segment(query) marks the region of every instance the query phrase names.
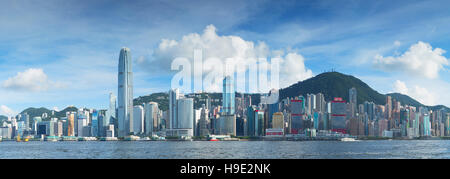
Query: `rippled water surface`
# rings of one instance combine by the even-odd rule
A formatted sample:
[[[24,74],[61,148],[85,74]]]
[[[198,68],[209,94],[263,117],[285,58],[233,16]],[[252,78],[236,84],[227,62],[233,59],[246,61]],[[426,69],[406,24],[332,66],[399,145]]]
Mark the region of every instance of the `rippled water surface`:
[[[258,159],[274,159],[323,158],[327,159],[356,158],[450,158],[450,140],[390,140],[374,141],[342,142],[334,141],[235,141],[213,142],[202,141],[186,142],[171,142],[141,141],[137,142],[115,141],[108,142],[98,141],[74,142],[28,142],[20,143],[9,141],[0,142],[0,158],[55,158],[59,159],[64,158],[93,158],[108,159],[112,158],[163,159],[233,159],[245,158]]]

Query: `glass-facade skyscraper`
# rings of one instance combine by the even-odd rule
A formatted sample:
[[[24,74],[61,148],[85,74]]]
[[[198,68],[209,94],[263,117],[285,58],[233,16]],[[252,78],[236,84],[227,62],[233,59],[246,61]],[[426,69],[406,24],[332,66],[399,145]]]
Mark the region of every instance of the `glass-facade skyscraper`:
[[[177,120],[177,126],[175,126],[179,129],[189,129],[193,130],[194,114],[194,102],[193,98],[183,98],[177,100],[178,113]]]
[[[177,100],[183,95],[180,95],[179,90],[180,89],[171,89],[169,92],[169,122],[168,127],[169,129],[173,129],[177,128],[178,125],[177,120],[178,122],[177,115],[178,117],[177,112],[178,108],[177,107]]]
[[[223,81],[223,100],[222,98],[223,106],[223,113],[226,115],[234,115],[235,113],[235,94],[234,83],[233,79],[229,76],[226,76]]]
[[[98,128],[99,130],[98,119],[98,113],[95,109],[92,114],[91,127],[91,135],[95,137],[99,136],[99,132]]]
[[[120,53],[118,69],[118,129],[119,129],[118,133],[118,137],[123,137],[127,135],[132,132],[133,118],[133,81],[132,62],[130,49],[125,47],[121,49]]]

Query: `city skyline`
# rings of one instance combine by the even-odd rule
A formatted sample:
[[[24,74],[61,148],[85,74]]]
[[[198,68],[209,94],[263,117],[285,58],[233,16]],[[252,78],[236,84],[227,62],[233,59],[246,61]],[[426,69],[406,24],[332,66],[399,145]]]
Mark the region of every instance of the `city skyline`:
[[[189,55],[181,52],[189,46],[198,46],[195,41],[205,42],[210,37],[217,43],[232,50],[214,50],[217,45],[201,46],[205,54],[211,52],[221,57],[240,55],[240,48],[257,55],[271,57],[279,55],[288,63],[283,67],[281,88],[332,69],[356,76],[381,93],[396,92],[405,93],[422,103],[428,105],[442,104],[450,107],[449,99],[450,83],[448,65],[448,53],[443,52],[450,49],[448,29],[450,25],[446,20],[450,15],[444,8],[448,1],[434,1],[426,3],[416,1],[378,2],[355,2],[345,5],[322,1],[314,2],[288,2],[278,3],[269,1],[254,3],[234,1],[233,6],[223,5],[219,2],[201,2],[176,4],[170,3],[141,2],[126,6],[120,2],[108,3],[100,1],[75,5],[71,0],[65,5],[52,1],[43,2],[39,5],[16,1],[1,7],[1,18],[11,19],[2,25],[2,41],[7,46],[0,46],[0,66],[3,70],[0,74],[0,114],[14,115],[29,107],[42,107],[62,109],[70,105],[100,109],[108,109],[108,94],[116,91],[118,49],[123,46],[129,46],[135,55],[131,60],[135,67],[135,93],[134,98],[156,92],[166,92],[170,87],[170,78],[174,75],[169,71],[167,60],[177,55]],[[93,10],[98,6],[103,6],[118,10],[126,7],[135,12],[127,19],[119,11],[110,12],[108,18]],[[197,13],[192,11],[197,3],[223,7],[226,12],[232,8],[235,15],[224,19],[220,12],[214,12],[208,5]],[[187,5],[182,11],[186,13],[185,18],[156,10],[161,6],[177,7]],[[233,39],[237,42],[251,44],[236,47],[232,45]],[[90,16],[77,16],[84,12],[92,12]],[[60,16],[73,20],[67,24]],[[48,22],[48,27],[42,27],[39,22]],[[56,32],[49,27],[62,27]],[[193,20],[190,24],[182,23],[187,19]],[[272,14],[270,18],[265,15],[268,10]],[[155,72],[152,66],[163,70]],[[346,10],[356,10],[349,14]],[[34,29],[33,33],[25,29]],[[77,26],[86,28],[82,31]]]
[[[22,142],[21,135],[25,142],[32,141],[115,141],[119,140],[132,141],[142,140],[147,141],[155,140],[164,141],[182,140],[189,141],[211,141],[226,140],[231,141],[252,140],[330,140],[347,141],[381,139],[444,139],[450,136],[450,115],[448,109],[419,106],[414,106],[400,99],[381,95],[385,104],[376,104],[371,100],[358,103],[358,92],[363,96],[372,89],[364,89],[366,84],[360,84],[357,78],[333,72],[321,74],[318,78],[336,80],[339,75],[342,81],[334,81],[341,86],[344,81],[358,86],[344,87],[345,93],[340,95],[348,96],[348,102],[341,96],[332,96],[331,100],[325,98],[330,95],[321,93],[291,94],[270,102],[261,99],[259,103],[252,105],[250,94],[236,96],[234,76],[225,76],[222,81],[222,101],[215,100],[217,104],[211,105],[211,99],[208,94],[200,93],[183,94],[177,89],[169,89],[168,97],[164,98],[162,103],[168,102],[168,110],[159,110],[156,102],[149,101],[134,105],[132,96],[133,90],[133,73],[131,61],[131,52],[129,48],[123,47],[120,51],[118,67],[118,104],[116,109],[116,97],[110,93],[109,109],[101,111],[94,109],[80,109],[65,112],[65,116],[56,117],[54,112],[30,115],[26,113],[2,121],[0,128],[0,140],[10,140],[14,139],[18,142]],[[194,107],[197,100],[201,104],[202,108]],[[117,111],[117,116],[112,115],[113,111]],[[333,87],[333,91],[340,90]]]

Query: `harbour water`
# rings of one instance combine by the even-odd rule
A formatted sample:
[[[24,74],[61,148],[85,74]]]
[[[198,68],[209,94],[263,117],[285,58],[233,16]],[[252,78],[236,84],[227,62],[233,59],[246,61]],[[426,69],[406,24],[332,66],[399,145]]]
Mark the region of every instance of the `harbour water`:
[[[330,141],[224,141],[220,142],[198,141],[189,142],[183,141],[134,141],[130,142],[124,141],[107,141],[59,142],[45,142],[33,141],[18,143],[20,142],[8,141],[0,142],[0,158],[27,159],[33,159],[37,158],[46,159],[156,159],[264,159],[373,159],[396,158],[450,158],[450,140],[367,140],[363,141],[350,142]]]

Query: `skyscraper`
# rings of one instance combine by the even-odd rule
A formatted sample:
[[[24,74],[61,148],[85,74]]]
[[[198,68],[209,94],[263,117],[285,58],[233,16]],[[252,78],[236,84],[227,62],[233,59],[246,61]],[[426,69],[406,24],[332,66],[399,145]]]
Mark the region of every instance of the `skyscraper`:
[[[392,98],[391,96],[387,96],[386,99],[386,105],[385,109],[386,113],[386,117],[389,121],[391,119],[392,115]]]
[[[223,109],[224,115],[234,115],[235,113],[235,94],[234,83],[233,79],[229,76],[226,76],[223,81],[223,101],[222,99],[223,105]]]
[[[346,125],[346,118],[347,120],[346,111],[346,103],[342,98],[336,97],[331,103],[331,129],[338,132],[342,132],[345,133]]]
[[[255,128],[255,116],[256,107],[254,106],[248,106],[247,111],[247,126],[246,124],[247,130],[247,135],[250,136],[255,136],[256,133]]]
[[[351,117],[356,117],[357,109],[357,94],[356,87],[355,89],[354,87],[349,90],[349,97],[350,109]]]
[[[322,93],[318,93],[317,95],[316,93],[316,111],[323,112],[325,112],[326,104],[325,97]]]
[[[98,113],[95,109],[92,114],[91,128],[91,132],[92,136],[96,137],[99,136],[99,130],[98,117]]]
[[[272,128],[284,129],[284,117],[283,113],[279,112],[277,112],[273,114],[272,121]]]
[[[127,135],[132,131],[133,125],[133,79],[132,66],[131,53],[129,48],[123,47],[120,52],[118,74],[118,129],[119,127],[118,136],[123,137]]]
[[[256,110],[255,113],[255,130],[256,136],[263,136],[265,132],[264,126],[265,120],[264,115],[264,111],[258,110]]]
[[[178,134],[175,136],[193,136],[194,122],[194,99],[192,98],[183,98],[178,100],[177,101],[177,108],[178,106],[177,115],[177,119],[176,123],[177,123],[176,129]]]
[[[68,125],[68,131],[67,136],[75,136],[74,129],[75,129],[74,124],[76,113],[74,112],[68,112],[66,113]]]
[[[291,129],[290,133],[294,134],[298,134],[302,132],[302,130],[306,128],[303,123],[304,123],[304,119],[306,115],[307,111],[305,108],[305,98],[302,96],[300,96],[300,97],[296,99],[293,99],[289,102],[291,102],[290,108],[291,114],[291,123],[290,125]]]
[[[116,118],[116,101],[117,97],[112,93],[110,93],[109,98],[109,107],[107,111],[106,112],[105,119],[103,125],[105,127],[106,127],[111,123],[114,118]]]
[[[133,131],[135,135],[138,134],[143,134],[144,132],[144,110],[143,106],[139,105],[135,106],[134,105],[133,111],[134,109],[133,113],[134,117],[133,118],[133,128],[132,133]]]
[[[77,118],[78,124],[78,128],[77,126],[78,131],[77,133],[78,137],[87,137],[89,134],[83,132],[83,128],[87,126],[88,125],[87,122],[87,118],[85,114],[78,114]]]
[[[180,97],[179,89],[174,89],[169,91],[169,122],[168,126],[169,129],[173,129],[177,128],[177,101]]]
[[[158,127],[158,114],[159,112],[158,103],[152,102],[145,104],[144,111],[145,109],[145,134],[148,135],[152,135],[153,130]]]
[[[226,76],[223,81],[223,88],[222,101],[223,111],[222,115],[219,120],[220,120],[220,134],[229,135],[236,135],[236,130],[235,101],[235,94],[234,81],[231,76]]]
[[[205,136],[210,134],[209,128],[210,124],[209,115],[208,117],[209,111],[209,110],[205,108],[202,108],[201,114],[198,126],[199,136]]]

